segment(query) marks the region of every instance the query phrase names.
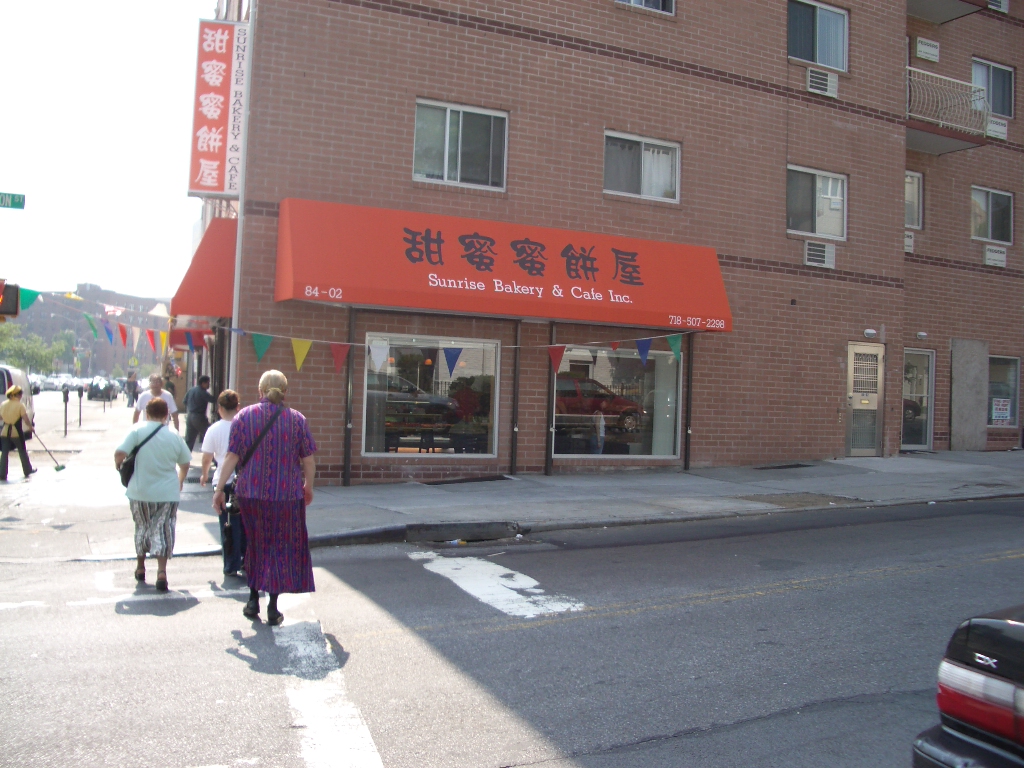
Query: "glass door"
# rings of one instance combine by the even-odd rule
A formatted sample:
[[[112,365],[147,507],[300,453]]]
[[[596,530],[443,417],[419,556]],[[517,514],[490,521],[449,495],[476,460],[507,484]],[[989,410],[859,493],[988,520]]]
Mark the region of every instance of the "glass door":
[[[848,399],[847,456],[881,456],[882,429],[881,405],[884,401],[884,346],[879,344],[849,344],[847,393]]]
[[[933,418],[932,409],[933,369],[934,351],[906,349],[903,380],[902,417],[902,450],[930,450],[932,446],[932,428]]]

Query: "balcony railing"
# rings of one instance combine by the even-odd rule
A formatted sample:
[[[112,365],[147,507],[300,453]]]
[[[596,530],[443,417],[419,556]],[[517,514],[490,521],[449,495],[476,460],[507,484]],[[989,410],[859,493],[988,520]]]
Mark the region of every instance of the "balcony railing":
[[[908,102],[907,109],[908,118],[932,123],[944,128],[982,136],[986,133],[990,111],[984,88],[969,83],[937,75],[923,70],[907,67]]]

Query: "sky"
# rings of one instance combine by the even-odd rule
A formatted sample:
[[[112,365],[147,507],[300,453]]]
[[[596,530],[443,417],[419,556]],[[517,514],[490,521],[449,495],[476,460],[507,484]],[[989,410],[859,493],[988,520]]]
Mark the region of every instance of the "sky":
[[[156,3],[133,0],[0,0],[0,50],[4,51],[0,79],[0,192],[26,194],[25,210],[0,209],[0,278],[37,291],[73,290],[78,283],[89,283],[130,295],[167,298],[174,294],[192,257],[193,228],[201,213],[201,203],[187,194],[199,18],[213,19],[217,0],[174,0]]]

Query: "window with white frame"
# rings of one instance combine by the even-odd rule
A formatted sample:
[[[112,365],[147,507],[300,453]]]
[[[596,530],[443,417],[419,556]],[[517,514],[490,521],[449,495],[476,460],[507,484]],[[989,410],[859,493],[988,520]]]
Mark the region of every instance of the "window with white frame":
[[[848,15],[846,11],[832,6],[807,0],[788,0],[788,56],[846,72],[847,65]]]
[[[983,89],[992,113],[1005,117],[1013,117],[1014,76],[1013,69],[980,59],[972,59],[972,85]]]
[[[669,14],[673,13],[673,0],[616,0],[616,2],[622,3],[628,5],[638,6]]]
[[[507,113],[418,100],[416,107],[414,174],[416,179],[504,189],[507,121]]]
[[[905,228],[921,229],[923,225],[923,175],[917,172],[905,171]]]
[[[845,176],[790,165],[787,169],[787,230],[794,233],[809,234],[832,239],[846,239],[846,194],[847,180]]]
[[[656,141],[627,134],[605,132],[604,191],[653,199],[678,201],[680,149],[678,144]]]
[[[972,238],[1012,244],[1013,197],[1011,193],[979,187],[971,187],[971,218]]]
[[[988,425],[996,427],[1017,427],[1018,423],[1019,358],[991,356],[989,363]]]

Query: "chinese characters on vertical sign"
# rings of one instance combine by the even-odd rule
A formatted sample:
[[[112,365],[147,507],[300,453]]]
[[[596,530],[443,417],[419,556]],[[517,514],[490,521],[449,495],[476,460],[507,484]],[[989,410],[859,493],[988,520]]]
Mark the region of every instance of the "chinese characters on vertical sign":
[[[242,153],[244,138],[245,95],[247,71],[248,39],[248,25],[240,23],[202,21],[200,25],[189,190],[192,196],[238,198],[240,189]]]

